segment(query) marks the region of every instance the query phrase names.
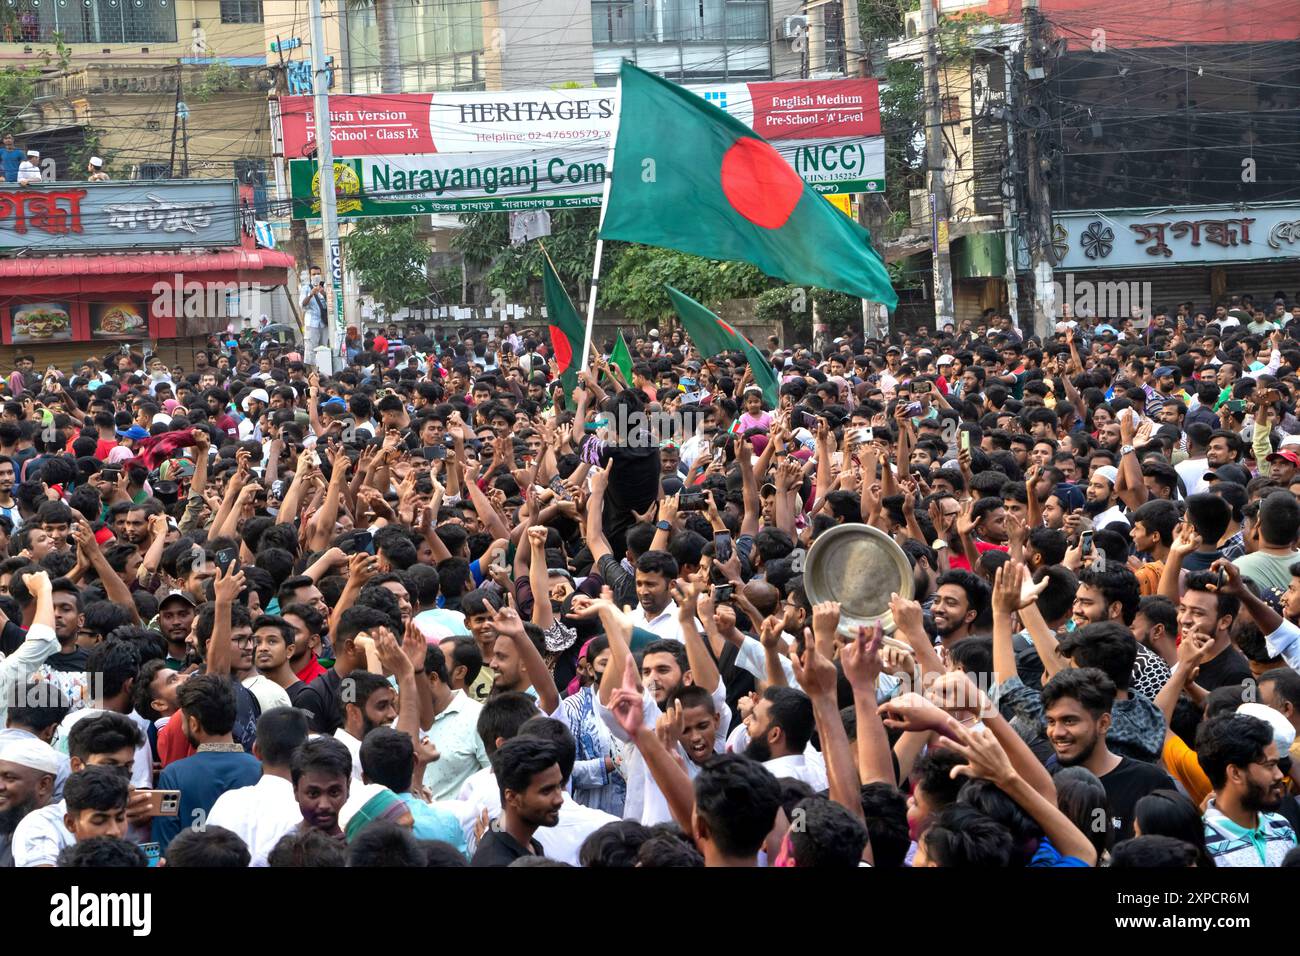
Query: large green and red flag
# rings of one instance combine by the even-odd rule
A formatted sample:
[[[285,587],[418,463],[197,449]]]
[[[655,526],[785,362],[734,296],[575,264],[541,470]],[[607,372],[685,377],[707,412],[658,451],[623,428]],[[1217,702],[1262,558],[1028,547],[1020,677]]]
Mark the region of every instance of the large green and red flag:
[[[620,328],[615,346],[611,354],[610,360],[611,364],[617,367],[622,373],[624,384],[631,386],[633,362],[629,347]]]
[[[739,121],[685,89],[624,62],[621,71],[620,115],[609,199],[600,237],[669,248],[714,259],[748,261],[773,277],[883,302],[892,308],[898,302],[883,261],[871,246],[869,233],[810,188],[772,146]]]
[[[765,401],[770,409],[778,407],[779,383],[773,365],[747,338],[700,303],[670,286],[664,285],[673,306],[692,342],[703,355],[717,355],[727,352],[744,352],[753,373],[754,382],[761,387]]]
[[[578,368],[585,338],[585,326],[555,270],[548,256],[544,260],[544,296],[547,309],[549,338],[557,365],[567,408],[574,408],[573,392],[579,385]]]

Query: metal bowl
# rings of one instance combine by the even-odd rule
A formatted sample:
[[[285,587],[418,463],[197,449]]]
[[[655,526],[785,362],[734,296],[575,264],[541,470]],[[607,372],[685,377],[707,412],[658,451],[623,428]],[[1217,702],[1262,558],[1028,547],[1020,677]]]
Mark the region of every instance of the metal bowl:
[[[912,567],[904,551],[889,535],[872,526],[855,523],[839,525],[825,532],[816,539],[808,553],[804,573],[805,590],[810,602],[836,601],[841,604],[840,632],[848,636],[856,635],[858,626],[873,627],[878,620],[886,633],[892,633],[895,626],[890,609],[890,595],[895,592],[905,599],[912,599],[914,583]]]

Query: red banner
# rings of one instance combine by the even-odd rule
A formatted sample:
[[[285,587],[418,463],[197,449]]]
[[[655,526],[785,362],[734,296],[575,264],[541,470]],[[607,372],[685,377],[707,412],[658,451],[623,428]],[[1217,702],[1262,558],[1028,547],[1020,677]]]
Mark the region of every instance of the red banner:
[[[873,80],[820,80],[804,82],[757,82],[748,84],[753,104],[754,119],[752,129],[766,139],[849,137],[879,136],[881,132],[877,81]]]

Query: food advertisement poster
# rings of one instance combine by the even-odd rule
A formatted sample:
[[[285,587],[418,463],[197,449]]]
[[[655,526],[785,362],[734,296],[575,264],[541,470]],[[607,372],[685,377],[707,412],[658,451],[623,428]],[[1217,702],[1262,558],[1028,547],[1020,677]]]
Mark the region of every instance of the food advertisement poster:
[[[94,303],[89,306],[90,320],[90,330],[92,338],[138,338],[147,335],[148,323],[148,308],[145,304],[126,302]]]
[[[40,343],[56,341],[72,341],[73,334],[70,305],[65,302],[35,302],[13,306],[13,313],[12,343]]]

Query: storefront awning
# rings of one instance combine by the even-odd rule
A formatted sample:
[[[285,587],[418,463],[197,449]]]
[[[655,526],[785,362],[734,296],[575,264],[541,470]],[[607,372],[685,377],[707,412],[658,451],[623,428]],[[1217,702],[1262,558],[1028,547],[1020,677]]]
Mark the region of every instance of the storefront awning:
[[[286,284],[287,272],[295,267],[295,259],[287,253],[271,250],[248,250],[243,248],[201,253],[158,253],[58,256],[0,259],[0,280],[16,281],[35,280],[48,290],[59,280],[74,285],[78,283],[88,287],[84,291],[94,291],[94,287],[118,289],[150,289],[159,280],[170,281],[176,276],[202,281],[218,273],[224,280],[277,285]],[[5,291],[20,292],[19,288],[9,286]]]

